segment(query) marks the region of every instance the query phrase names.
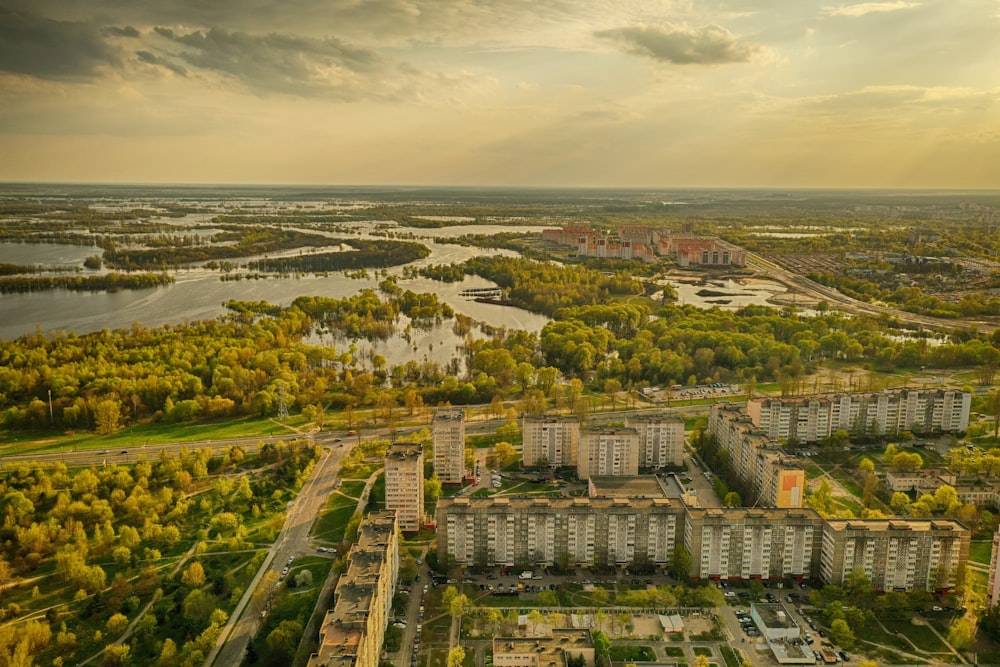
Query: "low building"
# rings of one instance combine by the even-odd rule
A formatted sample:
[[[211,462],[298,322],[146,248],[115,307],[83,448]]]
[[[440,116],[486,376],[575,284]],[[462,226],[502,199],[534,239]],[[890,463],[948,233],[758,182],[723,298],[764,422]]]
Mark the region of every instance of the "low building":
[[[937,488],[945,484],[955,486],[958,476],[943,468],[926,468],[916,471],[887,471],[885,475],[885,485],[894,492],[913,493],[920,495],[927,493],[933,494]]]
[[[594,667],[595,659],[593,639],[589,629],[553,629],[551,635],[538,637],[494,637],[493,642],[493,664],[497,667],[567,667],[569,657],[582,658],[586,667]]]
[[[680,492],[671,489],[668,482],[656,475],[642,475],[633,477],[591,477],[588,481],[588,498],[680,498]]]
[[[750,606],[750,618],[755,622],[776,660],[780,664],[815,664],[815,657],[808,645],[802,638],[801,629],[796,622],[792,614],[781,604],[759,604],[755,603]]]

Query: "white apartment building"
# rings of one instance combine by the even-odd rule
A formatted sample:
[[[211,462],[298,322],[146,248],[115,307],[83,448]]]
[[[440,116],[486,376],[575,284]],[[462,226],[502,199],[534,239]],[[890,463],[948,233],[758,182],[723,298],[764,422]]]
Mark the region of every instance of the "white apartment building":
[[[636,429],[639,437],[640,467],[660,468],[670,466],[679,466],[683,465],[684,441],[684,422],[680,416],[666,413],[655,413],[651,414],[629,414],[626,418],[626,426]]]
[[[424,516],[424,464],[422,448],[417,445],[407,445],[399,444],[389,447],[385,457],[385,495],[386,509],[396,511],[400,530],[406,533],[418,532]]]
[[[580,449],[578,459],[578,476],[582,481],[594,476],[637,476],[640,457],[638,432],[633,428],[589,428],[580,430]]]
[[[435,413],[432,424],[433,442],[434,470],[442,484],[461,484],[464,476],[465,436],[464,410],[457,408],[438,408]]]
[[[963,432],[967,429],[972,395],[961,390],[942,389],[903,388],[876,393],[828,394],[809,397],[781,398],[752,398],[747,405],[747,411],[754,425],[760,427],[771,440],[794,439],[802,443],[819,441],[838,430],[869,436],[889,435],[908,430],[916,433],[951,432]]]
[[[580,435],[580,418],[569,416],[545,416],[539,417],[525,416],[523,420],[523,437],[522,460],[525,467],[533,467],[545,465],[551,467],[576,466]]]

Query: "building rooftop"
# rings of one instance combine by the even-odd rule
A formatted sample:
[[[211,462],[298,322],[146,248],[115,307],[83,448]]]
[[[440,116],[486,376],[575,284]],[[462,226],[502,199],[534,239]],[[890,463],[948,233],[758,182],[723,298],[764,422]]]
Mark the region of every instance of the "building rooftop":
[[[605,497],[591,498],[584,497],[564,498],[501,497],[471,497],[441,498],[438,502],[438,511],[446,510],[453,507],[488,510],[492,509],[501,510],[523,509],[533,507],[564,509],[569,510],[574,509],[585,510],[616,507],[623,504],[636,509],[671,507],[682,509],[680,504],[675,505],[665,498],[609,498]]]
[[[640,476],[596,476],[589,479],[589,497],[594,498],[602,497],[611,498],[664,498],[668,497],[667,491],[659,477],[652,475],[644,475]]]
[[[756,611],[760,619],[768,628],[777,629],[797,629],[799,626],[783,604],[778,603],[772,604],[762,604],[754,603],[752,606]]]
[[[532,416],[526,415],[523,419],[524,423],[571,423],[580,424],[580,417],[569,415]]]
[[[493,641],[493,650],[494,656],[509,654],[537,654],[537,664],[541,667],[561,666],[565,664],[564,652],[569,651],[593,648],[593,640],[589,629],[552,629],[552,636],[546,637],[495,637]]]
[[[423,452],[422,448],[418,445],[406,444],[393,444],[387,451],[385,457],[388,460],[395,460],[399,461],[414,460],[422,456]]]
[[[460,408],[438,408],[434,414],[434,421],[456,421],[460,422],[464,420],[465,416],[464,410]]]
[[[874,531],[886,531],[890,530],[924,532],[937,531],[960,531],[965,529],[961,523],[953,519],[869,519],[865,520],[857,519],[830,519],[825,522],[829,529],[837,531],[853,530]]]
[[[589,427],[581,429],[581,434],[598,435],[638,435],[637,429],[625,427],[623,428],[609,427]]]
[[[627,421],[630,423],[657,423],[661,422],[678,423],[683,425],[683,418],[672,412],[645,412],[636,414],[627,414]]]

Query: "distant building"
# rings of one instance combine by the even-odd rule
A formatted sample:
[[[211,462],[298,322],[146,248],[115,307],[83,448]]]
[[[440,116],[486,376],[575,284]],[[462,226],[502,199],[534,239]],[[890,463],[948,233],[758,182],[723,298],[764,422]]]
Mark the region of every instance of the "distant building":
[[[523,436],[522,459],[524,467],[532,467],[544,465],[552,467],[576,466],[580,435],[580,418],[569,416],[543,416],[539,417],[525,416],[523,420]]]
[[[684,421],[679,415],[665,413],[629,413],[626,417],[626,425],[636,430],[639,436],[640,466],[644,467],[659,468],[669,466],[679,466],[683,465],[684,441]]]
[[[747,410],[754,425],[760,427],[770,439],[794,439],[801,443],[818,442],[840,429],[856,435],[876,436],[910,431],[914,433],[947,433],[964,432],[968,426],[971,396],[968,392],[952,389],[900,388],[876,393],[826,394],[808,397],[782,398],[773,397],[753,398],[748,401]]]
[[[678,265],[682,267],[700,267],[704,268],[723,267],[746,267],[746,253],[742,248],[716,238],[699,237],[688,234],[671,234],[663,237],[659,243],[659,254],[674,257]]]
[[[388,449],[385,458],[385,480],[386,510],[396,510],[400,530],[405,533],[419,532],[424,516],[424,465],[422,448],[418,445],[410,445],[396,444]]]
[[[578,459],[578,475],[581,480],[586,480],[593,476],[637,476],[640,456],[638,432],[633,428],[587,428],[580,431],[580,449]]]
[[[464,410],[457,408],[440,408],[435,411],[432,425],[433,439],[434,470],[442,484],[462,484],[465,470],[464,464],[465,450],[465,431]]]
[[[399,532],[395,512],[386,511],[369,514],[360,524],[358,541],[351,549],[347,557],[348,569],[339,579],[334,592],[332,608],[327,611],[320,628],[319,645],[308,661],[308,667],[377,667],[386,627],[390,617],[399,564]]]

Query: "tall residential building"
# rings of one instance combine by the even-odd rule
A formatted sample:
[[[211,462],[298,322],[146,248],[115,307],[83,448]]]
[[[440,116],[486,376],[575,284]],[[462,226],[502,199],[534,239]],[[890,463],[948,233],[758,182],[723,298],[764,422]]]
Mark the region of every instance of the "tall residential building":
[[[756,506],[770,506],[782,508],[798,508],[804,506],[805,472],[798,463],[784,455],[778,443],[767,436],[738,405],[730,403],[720,403],[712,405],[709,412],[709,431],[715,438],[720,448],[728,452],[728,466],[745,485],[750,497],[743,498],[747,503]]]
[[[580,435],[580,419],[572,416],[547,416],[537,417],[525,416],[523,420],[523,440],[522,459],[524,467],[532,467],[544,465],[553,467],[576,466]]]
[[[853,569],[864,569],[874,589],[883,591],[921,589],[928,590],[948,590],[954,587],[959,566],[967,562],[970,543],[969,530],[952,519],[912,519],[902,520],[889,519],[885,520],[826,520],[823,530],[823,545],[820,566],[820,575],[826,584],[841,585]]]
[[[417,445],[396,444],[388,449],[385,458],[385,492],[386,510],[396,510],[400,529],[404,533],[418,532],[424,516],[424,465],[422,448]]]
[[[994,535],[988,581],[987,594],[989,601],[989,606],[995,606],[1000,603],[1000,577],[997,576],[998,560],[998,556],[1000,556],[1000,526]]]
[[[377,667],[387,624],[390,618],[399,564],[399,531],[395,512],[387,511],[369,514],[359,527],[358,541],[348,553],[348,569],[340,578],[334,591],[333,608],[328,610],[321,625],[318,650],[310,656],[307,667]]]
[[[464,476],[465,436],[464,410],[457,408],[438,408],[435,413],[432,426],[433,438],[434,470],[442,484],[461,484]]]
[[[450,561],[462,565],[494,565],[523,566],[554,565],[563,562],[572,565],[664,565],[669,562],[683,521],[684,506],[667,498],[573,498],[459,497],[439,500],[437,516],[439,553],[447,553]]]
[[[820,552],[823,520],[813,509],[788,510],[743,508],[725,509],[689,509],[686,514],[683,539],[692,560],[691,576],[698,579],[799,578],[809,578],[816,575]]]
[[[802,443],[819,441],[838,430],[844,430],[856,435],[875,436],[910,431],[917,433],[941,432],[946,433],[963,432],[967,429],[972,394],[954,389],[901,388],[875,393],[827,394],[809,397],[781,398],[754,398],[748,401],[747,410],[753,424],[761,428],[770,439],[794,439]]]
[[[626,425],[636,430],[639,436],[640,466],[658,468],[669,466],[679,466],[683,465],[684,441],[684,421],[679,415],[665,413],[629,414],[626,418]]]
[[[954,587],[958,568],[968,561],[970,533],[961,523],[950,519],[866,520],[825,520],[813,509],[753,508],[704,509],[685,507],[669,498],[596,497],[592,498],[464,497],[439,500],[437,515],[439,554],[448,554],[449,561],[463,566],[546,566],[560,563],[579,566],[667,568],[676,545],[682,543],[691,555],[691,576],[696,579],[819,578],[826,584],[842,585],[846,576],[855,568],[863,568],[876,590],[944,590]]]
[[[640,456],[638,432],[633,428],[587,428],[580,431],[580,444],[577,467],[579,479],[585,480],[592,476],[637,476]]]

